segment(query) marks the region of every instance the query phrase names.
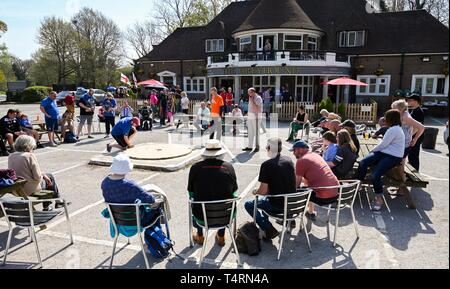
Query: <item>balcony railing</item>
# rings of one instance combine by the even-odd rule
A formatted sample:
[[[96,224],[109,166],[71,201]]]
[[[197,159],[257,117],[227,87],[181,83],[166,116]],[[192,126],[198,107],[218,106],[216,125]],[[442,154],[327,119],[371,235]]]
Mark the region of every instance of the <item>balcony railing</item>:
[[[223,53],[211,54],[209,57],[209,64],[230,64],[234,62],[258,62],[262,61],[273,62],[308,61],[329,61],[347,63],[349,62],[347,55],[334,53],[325,51],[297,50],[274,50],[269,52],[259,51],[251,51],[231,53]]]

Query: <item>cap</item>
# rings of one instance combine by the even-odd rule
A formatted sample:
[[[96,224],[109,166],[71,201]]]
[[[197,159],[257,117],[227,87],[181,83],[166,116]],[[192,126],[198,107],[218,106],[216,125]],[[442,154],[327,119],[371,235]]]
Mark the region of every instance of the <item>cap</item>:
[[[341,125],[341,127],[347,127],[355,129],[356,127],[356,123],[352,120],[348,120],[344,121]]]
[[[414,93],[406,97],[406,100],[414,100],[420,103],[422,102],[422,99],[420,95],[416,93]]]
[[[132,120],[132,124],[135,124],[136,126],[140,126],[140,119],[136,117],[135,116]]]
[[[308,144],[305,141],[301,140],[299,141],[298,141],[293,145],[292,149],[289,150],[291,151],[295,151],[293,150],[301,148],[308,149],[310,148]]]

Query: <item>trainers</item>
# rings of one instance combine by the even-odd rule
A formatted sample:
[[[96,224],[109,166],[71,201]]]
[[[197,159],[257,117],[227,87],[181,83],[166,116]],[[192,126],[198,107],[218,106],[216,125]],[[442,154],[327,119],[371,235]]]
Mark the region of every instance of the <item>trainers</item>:
[[[111,153],[112,149],[112,148],[108,143],[107,146],[107,152],[110,153]]]
[[[314,222],[315,221],[317,220],[317,215],[316,213],[312,213],[306,212],[305,214],[306,218]]]
[[[92,136],[88,136],[88,139],[94,139],[94,137]]]
[[[109,134],[105,136],[104,139],[107,139],[111,136]]]
[[[279,235],[279,231],[278,231],[272,226],[264,232],[266,233],[265,234],[264,239],[268,240],[272,240],[278,236]]]
[[[193,235],[193,239],[195,243],[199,245],[203,245],[204,241],[204,236],[199,236],[199,235],[194,233]]]
[[[42,149],[46,147],[44,146],[40,143],[38,143],[37,146],[38,149]]]
[[[245,148],[244,147],[243,151],[252,151],[252,148],[247,148],[249,147]]]
[[[57,144],[53,142],[52,142],[48,145],[51,147],[57,147]]]
[[[225,245],[225,237],[220,237],[217,233],[216,238],[216,242],[220,247],[224,247]]]
[[[260,150],[259,146],[258,148],[257,146],[253,152],[256,153],[258,153]]]
[[[45,212],[49,212],[54,210],[53,206],[51,205],[48,206],[43,208],[44,213]]]

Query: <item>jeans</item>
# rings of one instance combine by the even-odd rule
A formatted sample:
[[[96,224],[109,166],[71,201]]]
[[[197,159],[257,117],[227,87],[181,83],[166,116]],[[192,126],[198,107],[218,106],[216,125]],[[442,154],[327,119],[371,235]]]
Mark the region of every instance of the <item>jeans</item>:
[[[193,219],[193,225],[197,230],[197,235],[199,236],[203,236],[203,228],[198,224],[194,218]],[[225,235],[225,229],[221,229],[219,230],[218,231],[218,236],[220,237],[224,237]]]
[[[108,136],[111,132],[111,128],[115,126],[115,117],[113,116],[105,116],[105,125],[106,133]]]
[[[402,158],[397,157],[380,152],[373,152],[370,154],[360,162],[357,177],[359,180],[364,181],[367,174],[367,171],[370,166],[373,166],[372,173],[371,172],[373,187],[376,195],[383,195],[383,183],[381,179],[388,171],[398,165],[402,162]]]
[[[52,184],[49,186],[45,180],[42,180],[41,182],[41,186],[42,190],[46,190],[54,192],[53,193],[52,198],[58,198],[60,197],[59,192],[59,190],[54,177],[52,174],[46,174],[46,176],[50,179]],[[53,203],[49,202],[43,202],[43,207],[46,208],[48,207]]]
[[[408,159],[409,162],[418,172],[420,168],[420,152],[422,143],[423,143],[424,138],[422,135],[421,139],[420,137],[414,147],[411,147],[409,152]]]
[[[256,221],[259,227],[264,231],[265,231],[272,227],[272,224],[270,223],[268,215],[258,210],[256,212]],[[270,203],[268,198],[259,198],[258,200],[257,207],[258,209],[262,209],[269,212],[280,213],[283,211],[276,207],[275,207]],[[251,200],[253,201],[247,201],[244,205],[245,208],[249,215],[253,217],[254,213],[255,200]]]

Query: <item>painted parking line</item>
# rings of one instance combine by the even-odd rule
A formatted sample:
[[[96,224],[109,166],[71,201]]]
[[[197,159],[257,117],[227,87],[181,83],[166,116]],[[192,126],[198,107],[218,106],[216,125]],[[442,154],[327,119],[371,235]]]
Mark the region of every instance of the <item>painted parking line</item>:
[[[399,262],[397,260],[389,238],[387,235],[387,230],[385,222],[382,215],[378,212],[374,212],[373,215],[376,223],[376,227],[381,234],[381,242],[383,246],[385,254],[392,267],[395,268],[399,266]]]
[[[436,181],[449,182],[449,179],[438,178],[422,173],[420,174],[422,175],[428,179],[428,181]]]
[[[259,176],[256,176],[245,189],[239,196],[240,200],[238,201],[238,205],[245,199],[250,192],[252,192],[258,182],[259,178]]]
[[[432,153],[425,151],[422,150],[422,153],[436,157],[447,160],[449,160],[449,157],[444,156],[440,154]]]
[[[52,173],[54,175],[56,175],[64,172],[69,171],[76,168],[86,165],[88,163],[82,162],[84,163],[80,163],[76,165],[63,169],[57,171]]]
[[[60,151],[69,152],[75,152],[92,153],[101,154],[105,152],[104,150],[102,151],[86,150],[69,149],[60,149]]]
[[[63,151],[60,149],[49,149],[49,150],[42,152],[35,152],[35,155],[38,156],[45,155],[51,153],[57,152],[59,151]],[[7,163],[8,163],[8,159],[6,158],[5,160],[0,162],[0,164]]]

